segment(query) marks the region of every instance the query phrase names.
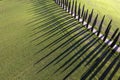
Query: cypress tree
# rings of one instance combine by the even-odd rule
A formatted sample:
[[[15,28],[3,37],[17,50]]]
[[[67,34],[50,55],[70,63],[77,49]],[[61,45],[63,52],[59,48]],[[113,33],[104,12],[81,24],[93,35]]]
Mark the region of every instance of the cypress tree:
[[[60,0],[57,0],[57,4],[59,4]]]
[[[61,0],[59,0],[59,5],[61,5]]]
[[[64,4],[66,7],[66,0],[64,0]]]
[[[61,5],[61,0],[59,0],[59,5]]]
[[[84,4],[83,6],[81,16],[82,17],[83,17],[85,6]]]
[[[90,23],[92,19],[94,9],[93,11],[93,8],[90,15],[89,13],[89,15],[86,27],[88,27],[88,26]]]
[[[114,47],[114,46],[118,40],[120,36],[120,31],[117,36],[116,36],[114,40],[110,46],[113,47]]]
[[[93,14],[94,9],[93,8],[90,16],[90,22],[91,22]]]
[[[75,13],[74,17],[76,18],[77,12],[76,14],[77,10],[77,1],[75,2],[75,6],[74,13],[75,11],[74,15]]]
[[[68,8],[69,3],[68,0],[66,0],[66,11]]]
[[[104,21],[105,15],[104,15],[100,24],[97,35],[98,37],[101,31],[102,27]]]
[[[109,33],[111,28],[111,24],[110,27],[109,26],[107,30],[106,28],[105,35],[103,41],[105,41],[108,36]]]
[[[93,31],[94,28],[97,22],[98,14],[97,14],[92,25],[91,31]]]
[[[64,0],[62,0],[62,9],[64,5]]]
[[[108,35],[111,28],[111,26],[112,20],[111,20],[108,25],[104,34],[105,34],[104,39],[103,37],[103,41],[105,41]]]
[[[65,0],[63,0],[63,10],[65,6]]]
[[[81,3],[79,3],[78,12],[78,21],[79,21],[81,13],[81,8],[80,10]]]
[[[110,40],[114,39],[119,30],[119,28],[117,28],[111,37]]]
[[[86,12],[84,11],[82,23],[83,24],[85,20]]]
[[[69,4],[68,0],[66,0],[66,12],[68,10],[68,6]]]
[[[61,2],[60,6],[62,7],[62,3],[64,3],[62,1],[64,0],[59,0],[61,1],[60,4]]]
[[[88,19],[86,26],[87,28],[90,22],[90,13]]]
[[[60,5],[60,1],[62,0],[58,0],[58,4]]]
[[[65,0],[65,9],[66,11],[68,6],[66,5],[68,4],[67,1],[68,0]]]
[[[68,7],[68,12],[70,12],[71,8],[71,0],[70,1]]]
[[[74,0],[73,0],[72,5],[71,11],[71,15],[73,15],[74,5]]]
[[[85,21],[87,19],[88,15],[88,9],[87,9],[85,17]]]

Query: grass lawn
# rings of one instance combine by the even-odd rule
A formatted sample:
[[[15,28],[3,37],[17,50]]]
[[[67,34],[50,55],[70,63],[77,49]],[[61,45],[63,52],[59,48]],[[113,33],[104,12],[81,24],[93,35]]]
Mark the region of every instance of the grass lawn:
[[[106,27],[108,23],[111,19],[113,20],[112,25],[112,31],[115,31],[116,28],[120,28],[120,23],[119,22],[120,18],[119,13],[120,15],[120,4],[119,6],[120,0],[77,0],[79,3],[80,1],[83,6],[85,4],[87,9],[92,10],[90,9],[94,9],[95,14],[94,12],[95,16],[98,12],[99,16],[99,22],[101,20],[103,15],[106,15],[105,23],[103,24],[105,24],[104,27]]]
[[[102,79],[105,78],[106,80],[112,78],[113,80],[117,80],[120,76],[120,71],[119,67],[120,59],[119,53],[112,51],[112,49],[106,45],[89,31],[81,24],[73,18],[56,4],[55,4],[53,0],[1,0],[0,3],[0,80],[64,80],[62,79],[68,76],[66,75],[70,76],[65,80],[79,80],[84,78],[96,80],[100,78]]]

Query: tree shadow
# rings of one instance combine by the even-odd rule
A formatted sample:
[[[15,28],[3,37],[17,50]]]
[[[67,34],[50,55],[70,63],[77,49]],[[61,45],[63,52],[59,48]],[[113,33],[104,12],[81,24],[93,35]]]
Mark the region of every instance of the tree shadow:
[[[66,33],[62,36],[52,42],[37,52],[38,53],[46,49],[47,48],[51,47],[55,45],[66,38],[67,37],[74,33],[75,32],[81,29],[82,28],[84,27],[80,27],[77,23],[76,26],[74,29],[70,30],[68,30],[70,31]],[[63,43],[61,42],[62,43],[61,46],[67,45],[68,44],[73,40],[75,39],[81,34],[79,33],[78,33],[73,36],[68,40]],[[84,32],[84,30],[82,31],[81,32],[82,35],[82,32]]]
[[[59,63],[62,59],[65,58],[71,51],[75,50],[76,48],[80,46],[80,44],[81,44],[86,41],[86,40],[89,39],[90,37],[93,36],[93,34],[89,35],[87,34],[74,43],[74,44],[65,50],[65,51],[63,51],[60,55],[57,56],[54,60],[47,64],[45,67],[42,68],[42,69],[39,71],[38,72],[42,71],[44,69],[49,65],[55,61],[58,60],[58,62],[57,63]],[[57,48],[50,52],[50,53],[41,58],[36,64],[42,60],[48,57],[48,56],[50,56],[51,54],[53,54],[54,51],[56,51],[58,48],[60,48],[62,45],[56,48]],[[62,57],[62,56],[64,56]],[[57,64],[55,63],[55,64]],[[65,54],[66,54],[66,55]],[[60,58],[60,59],[59,58]],[[59,60],[58,59],[59,59]]]
[[[75,63],[79,58],[82,57],[88,50],[91,49],[92,46],[94,46],[100,40],[100,38],[96,39],[94,37],[91,41],[85,44],[77,53],[75,53],[68,61],[65,62],[62,66],[63,67],[69,63],[70,63],[67,67],[65,67],[63,71],[66,71],[72,65]],[[90,54],[80,62],[82,66],[82,63],[84,63],[90,57],[91,54]],[[70,61],[72,61],[71,64]],[[74,60],[73,60],[74,59]],[[73,60],[73,61],[72,61]]]
[[[44,57],[39,58],[34,64],[35,65],[39,64],[40,62],[41,61],[46,59],[53,54],[54,54],[61,49],[63,49],[63,51],[61,51],[50,61],[48,61],[48,63],[36,72],[38,73],[44,70],[49,66],[52,64],[55,66],[61,64],[59,63],[63,63],[54,71],[53,76],[54,74],[62,69],[61,74],[65,73],[69,68],[69,70],[63,79],[64,80],[65,80],[69,77],[82,66],[88,67],[88,70],[87,68],[85,73],[84,71],[82,75],[80,78],[82,80],[88,79],[92,79],[102,70],[105,65],[113,56],[115,52],[112,49],[102,42],[98,42],[100,41],[100,38],[96,38],[96,36],[87,29],[83,28],[84,25],[82,25],[77,22],[73,19],[73,17],[66,13],[61,9],[59,9],[53,5],[52,4],[54,3],[49,4],[49,1],[48,2],[44,1],[43,1],[39,3],[34,3],[37,4],[34,8],[30,9],[33,10],[36,12],[34,19],[36,20],[33,20],[29,23],[27,24],[33,24],[30,26],[35,26],[32,30],[34,33],[30,36],[33,37],[36,35],[39,35],[33,39],[32,42],[39,41],[36,45],[38,48],[38,45],[43,46],[41,45],[50,40],[53,40],[50,38],[54,38],[54,40],[50,42],[46,45],[37,51],[35,54],[36,55],[39,53],[46,53],[42,56]],[[118,62],[119,56],[116,56],[114,59],[102,74],[101,73],[99,79],[105,79],[108,74],[110,74],[109,79],[112,79],[113,77],[117,72],[120,66],[120,62]],[[50,48],[52,47],[56,47],[48,52],[46,50]],[[114,65],[115,67],[112,73],[110,73],[111,70]],[[75,51],[76,49],[76,51],[74,54],[71,53]],[[41,6],[39,5],[43,3],[43,5]],[[73,67],[74,68],[70,70],[71,67]],[[62,35],[60,34],[65,33]],[[46,2],[47,4],[47,5],[45,4]],[[43,40],[38,40],[41,39]]]
[[[64,45],[67,43],[68,44],[77,38],[76,36],[78,36],[82,35],[88,31],[86,30],[84,31],[82,31],[78,33],[66,41],[64,42],[53,50],[46,55],[47,56],[53,53],[58,49],[59,49],[59,48],[64,46],[65,47]],[[77,28],[71,32],[76,31],[77,31],[81,28],[78,26],[80,28]],[[39,61],[43,60],[45,57],[44,57],[39,60]],[[66,49],[62,54],[63,56],[64,52],[68,51]],[[66,34],[64,38],[64,36],[61,37],[63,37],[62,41],[65,37],[66,39]],[[41,52],[41,50],[37,52],[37,53]],[[56,58],[55,59],[55,60],[59,58],[58,57]],[[66,33],[69,34],[69,33],[70,32]],[[70,49],[72,47],[71,45]],[[59,56],[61,56],[60,54]],[[60,37],[60,39],[61,39],[61,38]],[[55,41],[54,40],[54,42],[55,42]]]
[[[118,69],[119,66],[120,68],[119,64],[120,66],[120,61],[119,63],[118,60],[119,58],[120,60],[120,53],[119,55],[114,58],[114,59],[107,68],[102,74],[99,79],[101,80],[105,79],[105,78],[109,73],[110,71],[117,62],[118,62],[118,64],[116,66],[114,69],[113,73],[110,75],[109,80],[112,80],[112,78],[117,71]],[[113,51],[113,53],[114,53],[114,52]],[[112,55],[113,55],[113,54],[112,53]]]
[[[42,16],[38,14],[38,16],[35,17],[35,18],[32,18],[32,20],[28,24],[25,25],[30,25],[30,27],[32,27],[38,25],[39,23],[46,22],[47,23],[50,22],[52,20],[56,21],[55,18],[53,18],[53,16],[50,16],[54,14],[54,16],[58,16],[59,17],[59,15],[61,16],[61,15],[64,15],[64,14],[62,14],[61,10],[52,11],[51,13],[47,13],[47,14],[45,13],[44,14],[46,14],[46,15],[44,15]],[[61,19],[56,17],[57,19]],[[33,29],[32,31],[36,29]],[[54,14],[55,12],[56,14]],[[49,11],[48,11],[49,12]],[[57,12],[57,13],[56,13]],[[34,24],[33,24],[34,23]],[[39,27],[39,26],[38,26]]]
[[[45,32],[44,30],[45,33],[42,34],[36,38],[32,40],[32,42],[42,37],[46,37],[54,33],[54,34],[62,31],[61,30],[61,29],[66,27],[63,26],[70,27],[66,25],[70,25],[67,23],[72,22],[73,22],[73,19],[69,19],[69,17],[68,17],[63,20],[65,20],[67,21],[61,24],[58,23],[60,22],[56,22],[56,23],[51,25],[47,27],[48,30]],[[41,32],[36,32],[38,33],[34,33],[37,34]],[[48,27],[49,28],[51,29],[49,31]],[[38,43],[39,44],[42,42]],[[53,28],[51,28],[52,26]],[[69,20],[66,20],[67,19]],[[62,20],[61,19],[61,21],[62,21]],[[58,24],[60,25],[57,25]],[[54,26],[55,27],[53,27],[53,26]],[[44,40],[43,39],[43,41],[44,41]]]
[[[119,70],[120,66],[120,60],[115,67],[113,71],[110,75],[108,79],[109,80],[111,80],[117,72]],[[120,76],[119,79],[117,80],[120,80]],[[111,62],[111,64],[112,64],[112,63]]]
[[[66,57],[73,51],[85,42],[85,41],[93,36],[93,34],[92,34],[88,36],[88,33],[85,37],[81,38],[81,40],[77,42],[73,45],[72,45],[69,50],[69,48],[63,53],[66,55],[61,56],[60,60],[59,57],[57,61],[55,64],[58,64],[60,62]]]
[[[89,80],[92,80],[98,73],[99,75],[100,70],[102,70],[102,69],[105,65],[111,58],[114,54],[116,52],[112,50],[110,50],[112,49],[108,47],[104,52],[104,53],[101,54],[94,62],[89,69],[85,72],[81,78],[81,80],[84,80],[88,78],[89,76]],[[120,56],[117,56],[105,71],[101,76],[99,79],[100,80],[104,80],[104,78],[110,73],[108,72],[112,69],[111,65],[112,67],[114,63],[115,64],[119,57]],[[108,69],[109,69],[109,70],[108,71]]]

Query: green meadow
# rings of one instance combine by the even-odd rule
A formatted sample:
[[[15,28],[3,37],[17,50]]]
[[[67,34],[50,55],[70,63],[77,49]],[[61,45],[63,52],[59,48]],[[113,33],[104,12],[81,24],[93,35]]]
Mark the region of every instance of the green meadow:
[[[113,20],[112,25],[112,32],[115,31],[116,28],[120,28],[120,22],[119,24],[120,19],[120,15],[119,17],[120,11],[120,4],[119,6],[120,0],[76,0],[79,2],[83,5],[85,4],[87,10],[88,8],[90,13],[90,10],[94,9],[94,15],[99,14],[99,22],[101,20],[103,15],[107,15],[106,16],[104,24],[104,28],[105,27],[107,26],[109,21],[112,19]]]
[[[120,68],[119,70],[120,57],[119,53],[113,51],[110,47],[105,44],[96,36],[88,30],[81,24],[70,15],[66,12],[52,0],[0,0],[0,80],[64,80],[62,79],[71,80],[91,79],[94,80],[102,79],[104,78],[106,80],[110,79],[117,80],[120,76]],[[115,19],[114,22],[117,26],[119,24],[118,22],[119,16],[116,15],[117,11],[110,14],[109,15],[109,16],[113,14],[114,14],[113,18]],[[100,9],[104,12],[105,10]],[[93,7],[87,6],[91,8]],[[113,8],[110,9],[113,10]]]

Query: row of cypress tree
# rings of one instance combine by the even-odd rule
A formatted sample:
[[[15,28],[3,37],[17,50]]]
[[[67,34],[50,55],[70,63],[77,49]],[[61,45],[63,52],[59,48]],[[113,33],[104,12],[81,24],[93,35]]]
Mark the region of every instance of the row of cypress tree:
[[[88,27],[90,23],[93,25],[91,25],[92,27],[90,29],[92,33],[97,23],[98,17],[99,15],[98,14],[94,17],[96,18],[93,18],[94,10],[93,8],[92,10],[89,14],[88,10],[89,9],[85,10],[85,6],[84,4],[81,8],[81,3],[79,3],[78,5],[77,0],[76,1],[74,0],[54,0],[55,2],[55,3],[59,4],[62,8],[68,12],[73,16],[75,17],[73,18],[77,18],[78,22],[81,18],[83,20],[81,21],[82,25],[85,21],[87,22],[85,26],[88,28]],[[119,28],[117,28],[111,36],[109,40],[112,41],[111,45],[109,46],[114,47],[117,42],[118,42],[120,35]],[[103,33],[104,37],[103,36],[103,41],[107,41],[106,40],[110,32],[112,20],[111,19],[107,27],[106,28],[105,32]],[[103,25],[105,17],[105,15],[104,15],[101,21],[99,26],[97,27],[99,27],[97,31],[97,36],[99,36],[102,30]],[[93,23],[91,23],[91,22],[93,19]]]

